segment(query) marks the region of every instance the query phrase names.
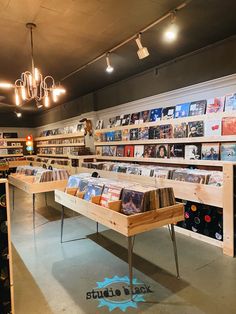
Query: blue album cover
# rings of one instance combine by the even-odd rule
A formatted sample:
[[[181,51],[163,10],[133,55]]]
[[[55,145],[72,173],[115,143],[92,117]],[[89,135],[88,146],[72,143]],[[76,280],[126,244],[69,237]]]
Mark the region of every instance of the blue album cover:
[[[150,116],[149,120],[150,122],[154,122],[160,120],[162,115],[162,108],[158,108],[156,109],[152,109],[150,112]]]
[[[102,194],[103,186],[104,185],[98,185],[93,183],[89,183],[85,192],[84,196],[84,200],[90,201],[93,196],[98,196]]]
[[[109,141],[114,141],[115,137],[115,132],[113,131],[109,132],[106,132],[106,141],[111,142]]]
[[[180,104],[176,105],[175,110],[175,116],[173,117],[177,118],[180,118],[189,116],[189,111],[190,103],[182,103],[184,104]]]

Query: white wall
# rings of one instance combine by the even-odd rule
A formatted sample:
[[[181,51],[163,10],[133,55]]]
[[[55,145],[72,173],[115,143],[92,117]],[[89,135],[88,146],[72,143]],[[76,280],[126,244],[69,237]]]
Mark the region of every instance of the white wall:
[[[23,138],[27,136],[27,135],[31,135],[35,136],[35,129],[33,128],[23,128],[17,127],[19,128],[9,127],[0,127],[0,133],[5,132],[5,133],[10,132],[12,132],[17,133],[19,138],[23,137]]]

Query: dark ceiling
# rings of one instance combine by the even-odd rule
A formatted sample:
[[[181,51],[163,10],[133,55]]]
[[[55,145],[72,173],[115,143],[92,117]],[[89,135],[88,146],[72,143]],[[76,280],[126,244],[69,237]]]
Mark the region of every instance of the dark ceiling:
[[[51,75],[58,81],[71,72],[124,40],[172,9],[185,1],[181,0],[66,0],[36,0],[32,1],[26,0],[17,1],[11,0],[0,0],[0,24],[1,38],[0,61],[0,81],[7,81],[14,82],[24,70],[30,70],[29,34],[24,25],[28,22],[33,22],[37,24],[37,28],[34,33],[35,53],[35,63],[44,75]],[[151,56],[142,60],[138,60],[136,44],[134,40],[111,54],[111,62],[115,69],[112,74],[106,74],[105,69],[105,58],[99,61],[61,82],[65,87],[67,92],[61,102],[66,102],[88,93],[157,65],[161,64],[177,57],[236,34],[236,25],[235,20],[236,0],[192,0],[185,8],[178,12],[176,22],[179,29],[178,40],[170,44],[163,41],[162,36],[164,30],[169,24],[169,20],[165,21],[144,33],[142,39],[144,46],[148,47]],[[0,104],[0,112],[14,110],[13,92],[0,90],[0,102],[9,104],[9,106]],[[33,105],[27,104],[21,110],[38,112]]]

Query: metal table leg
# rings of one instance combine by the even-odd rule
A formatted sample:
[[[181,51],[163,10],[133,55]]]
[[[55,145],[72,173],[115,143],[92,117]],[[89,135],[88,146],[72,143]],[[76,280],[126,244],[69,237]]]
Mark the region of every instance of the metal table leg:
[[[97,235],[99,231],[99,225],[97,221],[96,223],[96,231]]]
[[[34,192],[32,196],[33,200],[33,229],[35,229],[35,196]]]
[[[178,280],[180,278],[179,273],[178,257],[177,249],[176,240],[174,226],[174,224],[171,224],[171,241],[172,239],[174,253],[175,259],[176,268],[177,276]]]
[[[128,237],[128,256],[129,272],[130,288],[131,301],[133,298],[133,267],[132,263],[133,247],[133,240],[132,238],[134,237],[130,236],[132,237]]]
[[[61,244],[63,239],[63,234],[64,220],[64,207],[62,204],[61,218]]]
[[[15,203],[14,205],[15,201],[15,188],[16,187],[12,186],[12,201],[13,209],[14,211],[14,207]]]
[[[45,203],[46,207],[48,207],[47,198],[47,193],[46,192],[44,193],[45,197]]]

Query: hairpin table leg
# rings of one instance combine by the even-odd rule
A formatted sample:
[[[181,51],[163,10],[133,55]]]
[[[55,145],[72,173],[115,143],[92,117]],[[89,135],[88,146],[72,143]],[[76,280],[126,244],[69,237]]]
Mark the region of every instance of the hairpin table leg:
[[[99,224],[100,223],[96,222],[96,231],[97,235],[99,231]]]
[[[174,224],[171,224],[171,241],[172,239],[174,253],[175,259],[176,268],[177,276],[178,280],[180,278],[179,273],[178,257],[177,249],[176,240],[174,226]]]
[[[35,229],[35,196],[34,192],[32,196],[33,200],[33,229]]]
[[[133,267],[132,263],[133,247],[133,237],[128,237],[128,256],[129,272],[130,288],[131,301],[133,298]]]
[[[64,220],[64,207],[62,204],[61,218],[61,244],[63,239],[63,234]]]

